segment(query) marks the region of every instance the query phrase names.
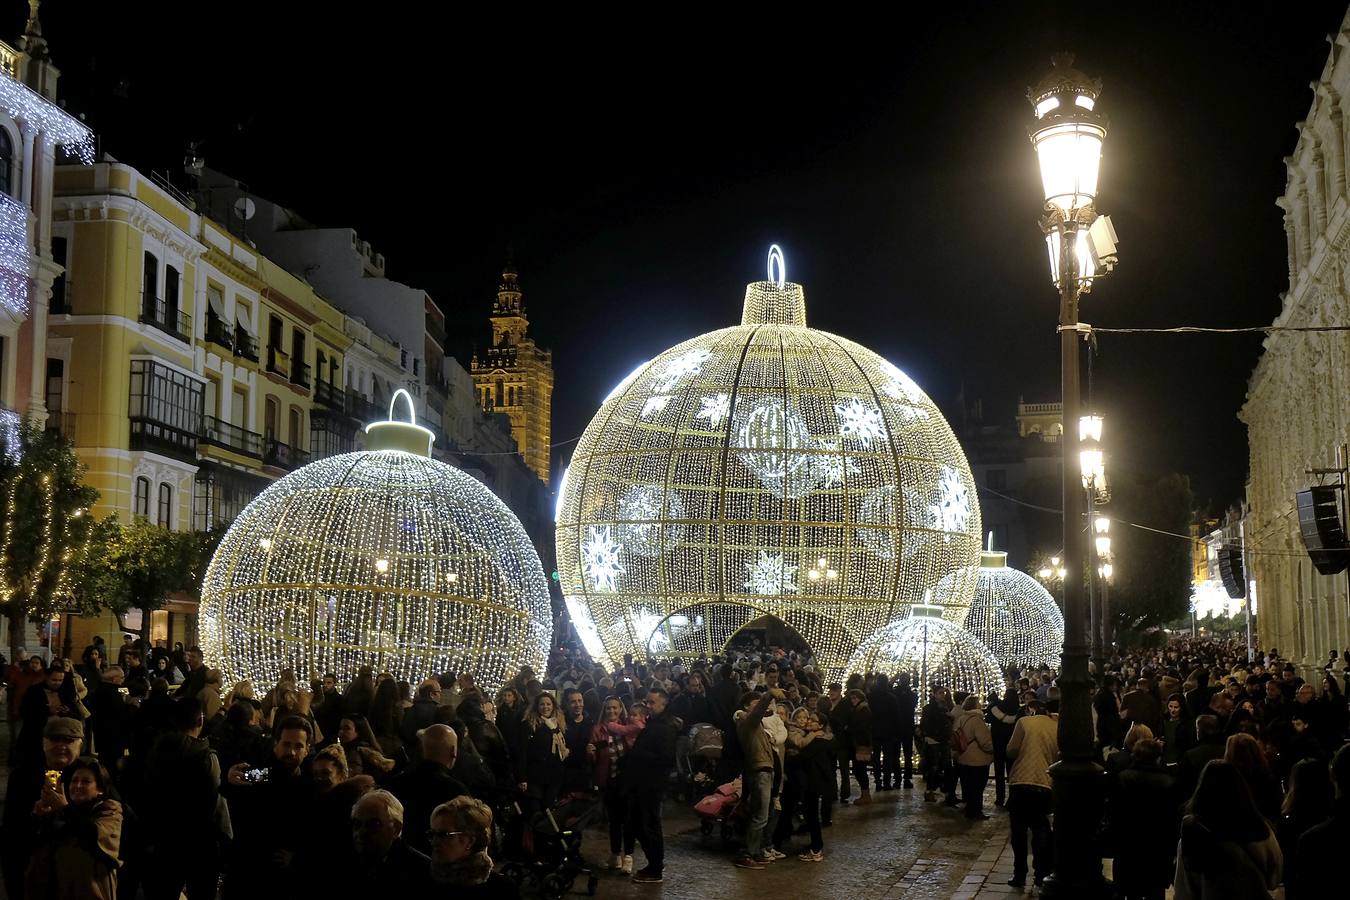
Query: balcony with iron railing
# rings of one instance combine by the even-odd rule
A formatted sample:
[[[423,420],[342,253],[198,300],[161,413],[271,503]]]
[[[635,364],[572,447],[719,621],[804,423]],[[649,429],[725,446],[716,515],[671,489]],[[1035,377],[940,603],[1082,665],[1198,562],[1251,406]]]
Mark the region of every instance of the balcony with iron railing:
[[[191,333],[191,318],[175,305],[171,306],[162,299],[142,293],[139,321],[144,324],[150,325],[184,342],[189,342]]]
[[[76,415],[72,412],[57,410],[48,410],[45,431],[58,433],[73,443],[76,438]]]
[[[342,389],[323,379],[318,379],[315,383],[315,389],[314,398],[316,402],[335,412],[343,413],[347,411],[346,394]]]
[[[310,456],[307,452],[284,443],[274,438],[266,438],[264,444],[263,461],[265,465],[280,469],[293,470],[309,463]]]
[[[292,384],[307,389],[310,387],[311,366],[305,363],[292,360],[290,367],[289,379]]]
[[[291,362],[289,354],[275,346],[269,346],[267,350],[267,360],[266,367],[267,371],[281,376],[285,378],[289,378]]]
[[[190,429],[162,421],[152,416],[140,416],[132,415],[130,419],[130,429],[129,444],[131,451],[151,451],[181,459],[195,461],[200,427]]]
[[[349,387],[346,392],[348,414],[360,422],[370,422],[381,418],[382,414],[377,405],[363,394]]]
[[[259,351],[257,339],[241,326],[236,325],[234,329],[234,335],[233,350],[236,357],[246,359],[256,363],[259,359]]]
[[[205,335],[205,340],[233,352],[236,329],[232,327],[218,316],[212,309],[208,308]]]
[[[201,437],[202,442],[260,459],[263,455],[263,435],[223,421],[213,416],[205,416]]]

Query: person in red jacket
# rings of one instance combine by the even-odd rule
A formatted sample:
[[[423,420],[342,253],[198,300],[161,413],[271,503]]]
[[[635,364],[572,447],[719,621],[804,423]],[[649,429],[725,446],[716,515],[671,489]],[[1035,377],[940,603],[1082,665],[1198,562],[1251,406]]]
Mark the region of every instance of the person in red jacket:
[[[631,826],[631,806],[629,792],[619,776],[621,762],[632,740],[620,733],[629,726],[627,711],[618,697],[610,696],[603,703],[600,720],[593,728],[586,752],[594,768],[593,784],[601,793],[608,819],[611,855],[608,867],[632,874],[635,831]]]

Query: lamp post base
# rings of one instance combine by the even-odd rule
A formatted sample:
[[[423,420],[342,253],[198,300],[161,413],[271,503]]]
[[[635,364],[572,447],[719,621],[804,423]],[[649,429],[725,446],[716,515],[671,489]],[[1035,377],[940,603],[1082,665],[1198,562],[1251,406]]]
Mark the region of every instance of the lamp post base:
[[[1110,884],[1103,875],[1098,837],[1105,799],[1104,767],[1092,760],[1066,760],[1050,766],[1054,804],[1054,871],[1046,880],[1039,896],[1046,898],[1068,900],[1103,900],[1111,896]]]

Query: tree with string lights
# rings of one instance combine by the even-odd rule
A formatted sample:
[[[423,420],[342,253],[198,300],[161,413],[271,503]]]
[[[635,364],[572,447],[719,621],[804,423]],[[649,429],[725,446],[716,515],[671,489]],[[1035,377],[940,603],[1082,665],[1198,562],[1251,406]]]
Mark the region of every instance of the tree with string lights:
[[[46,431],[26,420],[16,431],[0,438],[0,529],[0,607],[10,626],[10,656],[14,659],[22,642],[25,622],[43,623],[70,605],[79,566],[71,565],[84,554],[94,521],[87,511],[99,496],[96,490],[83,483],[84,468],[74,454],[69,440],[54,431]]]
[[[123,524],[114,514],[94,524],[85,549],[75,560],[72,599],[79,612],[90,614],[106,609],[121,618],[134,608],[142,611],[142,635],[149,639],[150,611],[161,608],[169,595],[181,591],[197,596],[206,567],[223,532],[176,532],[139,520]]]

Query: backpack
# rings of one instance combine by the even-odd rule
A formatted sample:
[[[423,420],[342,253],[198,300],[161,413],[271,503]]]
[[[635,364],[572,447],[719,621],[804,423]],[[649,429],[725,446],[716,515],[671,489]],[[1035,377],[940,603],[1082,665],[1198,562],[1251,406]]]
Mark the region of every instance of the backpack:
[[[970,741],[964,732],[964,726],[953,730],[951,737],[951,748],[958,753],[964,753],[969,746]]]

